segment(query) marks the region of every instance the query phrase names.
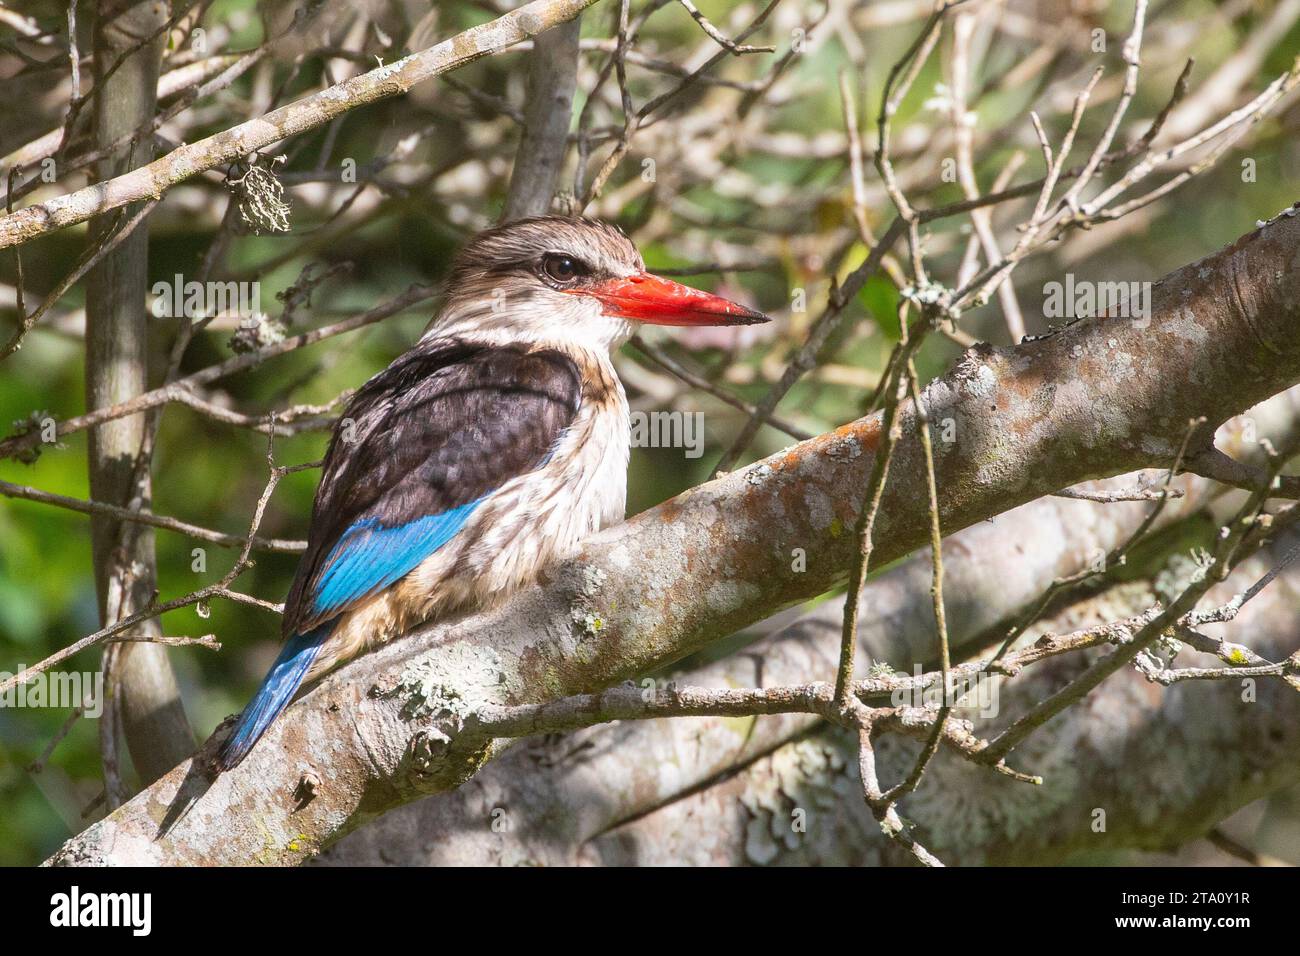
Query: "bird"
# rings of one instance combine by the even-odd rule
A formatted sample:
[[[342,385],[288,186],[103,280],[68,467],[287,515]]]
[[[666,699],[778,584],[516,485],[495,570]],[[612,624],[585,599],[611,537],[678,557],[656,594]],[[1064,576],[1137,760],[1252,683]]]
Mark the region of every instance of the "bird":
[[[220,771],[237,767],[298,691],[346,661],[395,639],[415,624],[488,607],[536,580],[539,570],[573,553],[585,537],[624,518],[630,437],[628,401],[610,356],[644,323],[673,326],[726,326],[767,322],[768,316],[732,301],[649,273],[634,243],[617,227],[596,219],[544,216],[517,220],[477,233],[451,262],[442,305],[418,343],[358,389],[333,428],[312,510],[307,543],[283,608],[281,651],[215,756]]]

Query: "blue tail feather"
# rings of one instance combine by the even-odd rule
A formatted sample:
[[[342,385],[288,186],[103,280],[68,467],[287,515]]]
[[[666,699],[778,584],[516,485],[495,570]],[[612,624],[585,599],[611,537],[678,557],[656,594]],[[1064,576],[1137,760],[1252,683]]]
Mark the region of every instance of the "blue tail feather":
[[[218,765],[223,770],[231,770],[240,763],[275,719],[291,701],[333,626],[332,620],[303,635],[295,635],[288,639],[253,699],[245,708],[231,734],[223,744],[217,756]]]

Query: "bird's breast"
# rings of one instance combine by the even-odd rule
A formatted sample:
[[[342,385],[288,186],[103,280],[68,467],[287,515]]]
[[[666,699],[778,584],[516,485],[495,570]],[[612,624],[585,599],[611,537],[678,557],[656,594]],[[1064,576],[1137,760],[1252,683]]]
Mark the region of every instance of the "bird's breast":
[[[626,396],[607,356],[585,350],[573,356],[582,372],[582,396],[578,411],[543,463],[534,470],[509,480],[485,499],[462,530],[445,546],[417,567],[398,588],[395,597],[413,609],[401,616],[425,618],[465,606],[487,606],[533,581],[543,568],[574,553],[584,538],[601,529],[624,519],[630,435]]]

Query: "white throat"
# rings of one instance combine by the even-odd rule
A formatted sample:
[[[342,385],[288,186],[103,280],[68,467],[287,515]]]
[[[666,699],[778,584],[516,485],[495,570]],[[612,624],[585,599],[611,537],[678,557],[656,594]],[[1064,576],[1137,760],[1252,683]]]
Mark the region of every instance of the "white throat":
[[[599,301],[585,296],[533,290],[512,297],[506,289],[494,288],[483,294],[459,292],[452,294],[426,330],[421,341],[437,338],[461,338],[498,345],[556,343],[588,351],[610,354],[629,339],[635,329],[627,319],[606,315]]]

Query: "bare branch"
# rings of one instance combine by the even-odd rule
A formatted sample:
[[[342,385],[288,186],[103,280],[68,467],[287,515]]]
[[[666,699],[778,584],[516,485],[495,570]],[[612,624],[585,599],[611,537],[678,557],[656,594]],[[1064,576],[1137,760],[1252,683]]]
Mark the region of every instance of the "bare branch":
[[[104,502],[84,500],[0,480],[0,495],[52,505],[87,514],[102,514],[119,520],[136,522],[171,531],[226,547],[241,547],[249,541],[245,536],[227,534],[197,526],[168,516],[146,511],[138,511]],[[257,537],[251,543],[260,550],[282,553],[299,553],[306,548],[306,541]]]
[[[237,159],[289,137],[314,129],[353,109],[406,92],[416,84],[503,49],[575,17],[595,0],[535,0],[488,23],[474,27],[423,51],[375,69],[215,135],[183,145],[150,164],[100,184],[17,211],[0,219],[0,248],[4,248],[91,218],[132,202],[157,198],[168,188],[200,172]]]
[[[772,46],[755,46],[739,44],[729,39],[716,28],[689,0],[678,0],[682,5],[708,36],[729,52],[737,56],[749,53],[774,52],[776,48]]]

